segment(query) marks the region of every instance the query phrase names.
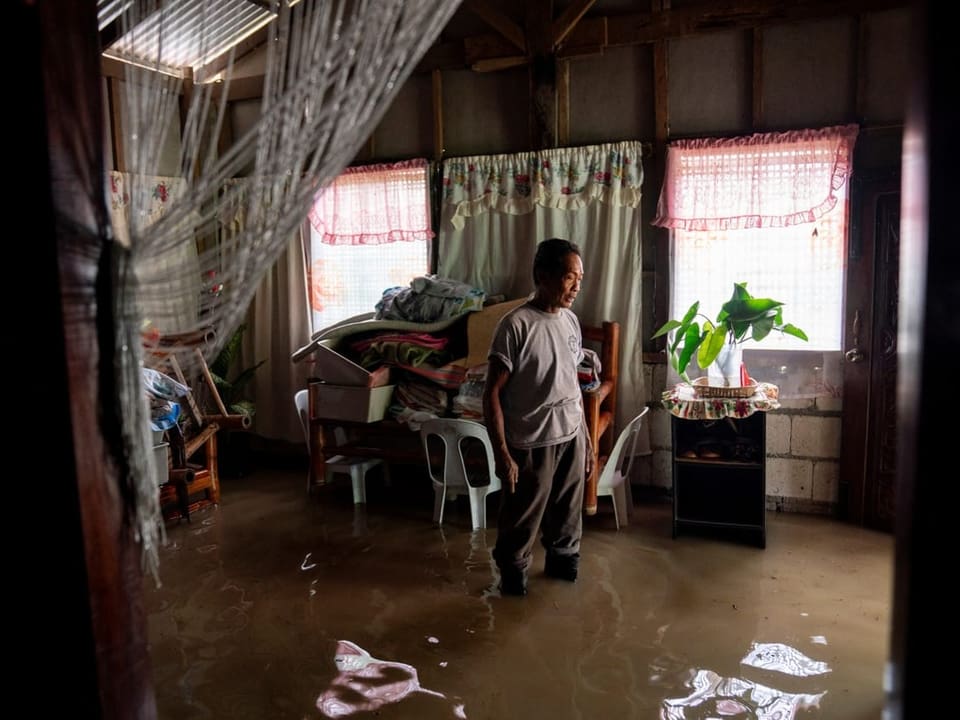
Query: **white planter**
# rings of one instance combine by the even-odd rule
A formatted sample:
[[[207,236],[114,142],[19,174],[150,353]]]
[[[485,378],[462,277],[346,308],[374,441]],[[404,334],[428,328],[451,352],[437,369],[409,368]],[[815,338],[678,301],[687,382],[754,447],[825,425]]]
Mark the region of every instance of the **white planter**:
[[[738,343],[733,344],[725,344],[716,359],[708,368],[708,382],[710,386],[729,387],[741,387],[740,370],[742,362],[742,346]]]

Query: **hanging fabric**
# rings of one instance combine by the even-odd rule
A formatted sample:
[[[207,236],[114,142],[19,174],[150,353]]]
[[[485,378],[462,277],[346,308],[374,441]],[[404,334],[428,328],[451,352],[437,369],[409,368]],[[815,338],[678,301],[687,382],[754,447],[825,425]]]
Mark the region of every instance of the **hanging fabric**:
[[[626,142],[505,155],[453,158],[443,161],[443,202],[439,235],[439,273],[484,289],[488,296],[503,295],[508,299],[522,298],[533,291],[532,265],[538,242],[551,237],[565,238],[580,245],[585,273],[580,294],[572,309],[586,325],[598,325],[607,320],[621,324],[620,371],[616,426],[621,429],[644,405],[646,394],[642,358],[642,277],[640,204],[643,173],[641,142]]]
[[[761,133],[743,137],[677,140],[669,145],[664,180],[653,225],[688,230],[726,230],[786,226],[814,222],[835,207],[838,201],[837,191],[846,183],[852,171],[853,149],[858,133],[856,124],[833,127],[774,133]]]
[[[318,193],[309,213],[310,223],[316,231],[320,242],[331,245],[379,244],[400,241],[428,240],[434,236],[430,220],[428,162],[425,158],[403,162],[350,167]]]
[[[465,218],[492,211],[515,215],[528,213],[538,206],[572,211],[597,200],[613,206],[637,207],[641,194],[642,172],[639,143],[623,142],[580,147],[511,154],[454,158],[443,162],[443,204],[455,209],[447,218],[456,229],[463,229]]]
[[[259,117],[249,130],[230,143],[226,129],[234,63],[234,51],[219,54],[223,69],[214,77],[200,79],[223,28],[220,2],[199,0],[185,19],[183,4],[130,2],[119,9],[117,55],[126,59],[123,82],[117,83],[116,114],[120,119],[129,206],[103,234],[104,243],[115,240],[125,253],[111,270],[115,303],[96,309],[115,315],[114,348],[124,361],[116,371],[120,397],[105,400],[120,405],[124,432],[123,483],[135,485],[137,503],[155,491],[146,401],[139,389],[143,351],[139,339],[144,299],[173,293],[171,308],[184,308],[152,319],[157,334],[166,340],[188,375],[199,370],[197,357],[212,360],[241,323],[260,283],[306,217],[318,189],[337,176],[366,140],[418,62],[457,8],[459,0],[361,0],[333,3],[322,0],[270,3],[268,8],[246,7],[263,15],[266,56]],[[151,220],[152,197],[148,189],[174,154],[184,188],[157,219]],[[132,507],[127,512],[139,529],[149,567],[156,568],[156,527],[161,519],[153,506]],[[98,169],[88,175],[99,186],[106,182],[99,165],[104,153],[78,146],[76,164]],[[220,232],[220,212],[237,204],[243,205],[243,222],[230,234]],[[200,248],[195,258],[184,251],[178,272],[184,283],[170,284],[178,269],[166,260],[182,248]],[[189,47],[203,51],[179,58],[172,51]],[[205,293],[202,285],[210,279],[217,292]],[[230,186],[228,180],[244,175],[246,183]],[[201,286],[199,294],[194,284],[198,269]],[[189,75],[195,80],[186,87],[183,78]],[[163,268],[154,275],[143,268]],[[166,39],[185,34],[177,43]]]

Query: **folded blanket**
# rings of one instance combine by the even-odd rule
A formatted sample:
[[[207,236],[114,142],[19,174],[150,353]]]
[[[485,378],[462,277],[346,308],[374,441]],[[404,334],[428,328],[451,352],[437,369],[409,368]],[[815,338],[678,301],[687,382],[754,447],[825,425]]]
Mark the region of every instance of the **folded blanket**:
[[[376,319],[396,319],[427,323],[482,309],[486,291],[455,280],[434,275],[428,275],[415,278],[408,287],[395,287],[385,290],[381,299],[376,306]]]

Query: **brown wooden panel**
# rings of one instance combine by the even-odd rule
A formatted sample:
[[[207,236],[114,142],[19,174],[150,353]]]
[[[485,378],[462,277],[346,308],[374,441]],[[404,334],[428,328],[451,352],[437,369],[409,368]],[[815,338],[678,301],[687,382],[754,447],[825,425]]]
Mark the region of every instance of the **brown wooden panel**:
[[[46,107],[46,117],[34,126],[46,128],[46,138],[34,135],[34,164],[50,169],[45,186],[31,186],[33,204],[47,204],[49,212],[40,212],[38,225],[45,233],[35,245],[57,252],[51,265],[35,268],[40,278],[57,278],[58,288],[50,296],[59,305],[58,322],[41,325],[50,340],[43,345],[55,359],[52,372],[43,373],[46,390],[44,434],[62,458],[46,458],[43,475],[53,517],[47,520],[50,533],[64,540],[55,552],[58,586],[46,600],[56,599],[57,608],[36,625],[58,643],[45,648],[66,655],[57,660],[81,685],[72,715],[121,720],[156,718],[142,594],[141,550],[130,521],[135,500],[127,480],[114,370],[116,360],[112,268],[125,257],[105,235],[108,219],[104,185],[101,68],[95,3],[54,0],[27,7],[27,3],[14,3],[10,8],[20,20],[28,12],[37,35],[29,37],[25,67],[42,69],[43,102],[29,106],[28,113]],[[82,622],[83,629],[63,636],[60,614]],[[95,693],[95,703],[86,702]]]
[[[876,255],[875,259],[874,326],[871,354],[871,410],[869,417],[867,464],[865,495],[865,525],[890,532],[894,527],[897,459],[897,346],[899,291],[899,254],[900,192],[889,192],[878,196],[875,212]]]
[[[899,178],[892,174],[855,178],[852,189],[852,224],[848,249],[843,347],[845,353],[841,455],[840,462],[840,499],[843,515],[852,522],[890,530],[888,522],[880,519],[878,508],[889,500],[881,498],[879,470],[881,464],[875,457],[881,446],[889,443],[893,428],[882,429],[895,421],[889,414],[895,412],[895,356],[895,317],[891,317],[890,306],[896,307],[897,287],[890,282],[895,274],[896,255],[892,255],[889,246],[894,243],[888,228],[894,217],[894,205],[899,204]]]

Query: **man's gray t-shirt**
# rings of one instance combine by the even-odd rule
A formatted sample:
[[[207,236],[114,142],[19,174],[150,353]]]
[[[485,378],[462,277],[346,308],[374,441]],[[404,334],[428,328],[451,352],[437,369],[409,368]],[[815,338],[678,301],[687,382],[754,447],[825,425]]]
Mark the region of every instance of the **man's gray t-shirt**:
[[[581,390],[576,369],[583,356],[580,323],[572,311],[562,308],[556,314],[543,311],[526,302],[502,317],[495,329],[488,357],[500,360],[511,373],[501,395],[506,440],[510,446],[520,449],[548,446],[570,440],[580,432],[582,417]]]

